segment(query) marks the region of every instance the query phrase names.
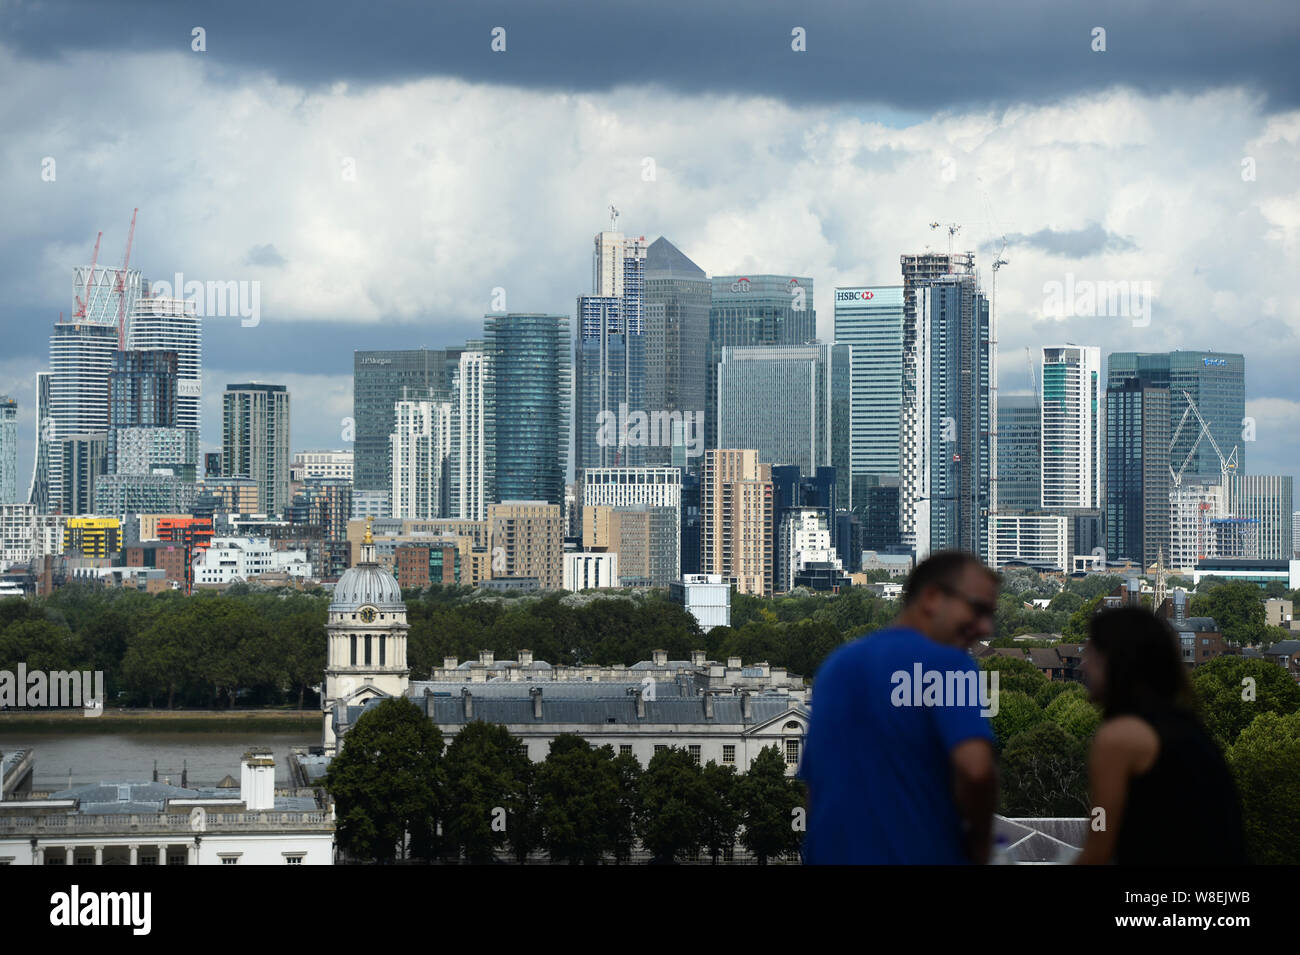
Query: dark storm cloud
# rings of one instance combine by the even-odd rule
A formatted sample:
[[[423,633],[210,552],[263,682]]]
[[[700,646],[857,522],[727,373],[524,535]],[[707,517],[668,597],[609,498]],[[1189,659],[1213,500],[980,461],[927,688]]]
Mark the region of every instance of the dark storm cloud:
[[[1073,258],[1082,258],[1102,253],[1131,251],[1137,248],[1130,239],[1108,232],[1096,222],[1084,228],[1075,230],[1056,230],[1045,228],[1031,234],[1018,233],[1006,235],[1007,246],[1026,246],[1038,249],[1049,254]]]
[[[245,264],[262,266],[280,267],[286,265],[286,260],[276,249],[274,245],[269,243],[252,247],[247,254]]]
[[[620,84],[653,83],[682,93],[771,95],[795,103],[874,102],[912,111],[1048,100],[1123,83],[1148,93],[1242,84],[1265,94],[1270,110],[1300,106],[1300,72],[1294,68],[1300,40],[1300,4],[1287,0],[1229,4],[1200,0],[1152,4],[1102,0],[1079,6],[1037,0],[990,0],[982,3],[924,0],[879,5],[825,0],[791,5],[780,0],[702,4],[698,0],[494,2],[459,4],[398,0],[383,3],[240,0],[214,5],[115,0],[86,3],[12,1],[0,4],[0,38],[26,55],[50,59],[75,50],[173,50],[191,55],[191,29],[205,29],[206,63],[233,83],[255,69],[310,87],[342,80],[361,84],[440,76],[564,91],[603,91]],[[490,31],[498,26],[506,28],[507,52],[490,51]],[[807,30],[807,53],[791,52],[791,29]],[[1106,29],[1106,52],[1092,51],[1092,28]]]

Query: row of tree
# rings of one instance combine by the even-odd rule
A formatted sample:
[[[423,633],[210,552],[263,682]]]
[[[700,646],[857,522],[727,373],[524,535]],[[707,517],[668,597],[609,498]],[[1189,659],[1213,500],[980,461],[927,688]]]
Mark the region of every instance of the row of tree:
[[[502,726],[476,721],[465,726],[445,748],[442,734],[413,703],[403,698],[385,700],[364,713],[349,732],[323,783],[336,802],[338,844],[354,860],[389,862],[398,858],[445,859],[490,862],[506,851],[522,862],[541,851],[554,863],[629,862],[638,843],[658,862],[676,862],[707,853],[715,864],[740,843],[762,864],[774,857],[799,850],[803,785],[786,776],[786,765],[776,746],[763,749],[746,773],[712,762],[700,767],[684,749],[668,748],[656,753],[644,771],[633,755],[615,754],[611,746],[594,747],[576,734],[556,737],[544,762],[532,764],[519,742]]]

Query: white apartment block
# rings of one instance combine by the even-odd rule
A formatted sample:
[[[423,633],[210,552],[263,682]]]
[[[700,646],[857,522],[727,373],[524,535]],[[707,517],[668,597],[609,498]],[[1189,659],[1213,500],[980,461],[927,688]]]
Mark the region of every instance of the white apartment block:
[[[463,520],[486,521],[490,493],[486,465],[486,430],[484,414],[486,370],[486,358],[483,349],[467,348],[460,356],[457,370],[455,425],[456,429],[455,482],[456,507],[454,516]]]
[[[793,589],[795,576],[806,564],[814,562],[830,563],[842,569],[838,555],[831,543],[830,531],[824,511],[801,508],[785,512],[780,530],[781,539],[779,545],[780,565],[777,571],[779,576],[778,585],[780,589],[787,592]]]
[[[566,591],[577,592],[585,590],[618,588],[620,584],[618,569],[618,554],[610,552],[567,552],[563,558],[563,587]]]
[[[1099,423],[1104,397],[1099,391],[1101,387],[1101,357],[1099,347],[1043,347],[1042,358],[1041,444],[1040,469],[1041,506],[1045,511],[1060,508],[1096,508],[1104,505],[1100,501],[1102,457],[1100,449],[1104,437]]]
[[[178,358],[177,371],[176,426],[196,434],[200,431],[202,383],[202,344],[201,321],[194,303],[182,299],[159,296],[136,299],[128,324],[128,348],[132,350],[177,352]]]
[[[194,581],[196,585],[223,585],[238,581],[246,581],[263,573],[284,573],[290,576],[305,579],[311,577],[311,566],[304,550],[274,550],[268,538],[227,538],[213,538],[209,548],[201,551],[199,560],[194,564]]]
[[[1168,559],[1168,569],[1192,572],[1198,560],[1205,557],[1217,557],[1215,536],[1212,530],[1212,521],[1229,517],[1226,490],[1219,484],[1185,484],[1171,490],[1170,553]]]
[[[1039,514],[1016,515],[1010,514],[991,514],[989,520],[990,566],[997,567],[1014,560],[1048,564],[1066,571],[1070,567],[1068,531],[1069,519],[1063,515]]]
[[[30,504],[0,504],[0,570],[15,564],[26,564],[49,555],[58,556],[63,553],[63,540],[66,517],[62,515],[44,515],[35,513],[35,506]]]
[[[390,436],[391,464],[391,516],[395,518],[431,519],[449,516],[447,465],[451,457],[453,434],[453,407],[451,402],[426,399],[399,400],[395,405],[395,427]]]
[[[354,455],[352,451],[344,450],[296,451],[293,456],[292,467],[296,480],[305,480],[309,478],[333,478],[352,481],[354,472]]]

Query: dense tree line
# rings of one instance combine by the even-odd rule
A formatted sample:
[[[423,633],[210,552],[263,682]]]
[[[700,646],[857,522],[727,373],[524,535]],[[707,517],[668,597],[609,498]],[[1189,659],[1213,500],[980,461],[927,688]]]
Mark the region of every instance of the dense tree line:
[[[521,861],[540,851],[554,862],[584,864],[629,862],[638,843],[659,863],[682,862],[702,854],[715,863],[740,844],[761,863],[799,848],[804,797],[802,784],[786,775],[785,761],[775,746],[764,748],[746,773],[712,762],[700,767],[683,748],[658,751],[644,770],[631,755],[615,755],[612,746],[594,747],[577,735],[561,735],[552,742],[547,759],[534,765],[504,727],[475,720],[462,729],[445,749],[441,732],[409,700],[387,700],[365,712],[348,734],[323,783],[336,801],[339,846],[354,860],[388,862],[403,858],[491,862],[504,852]]]

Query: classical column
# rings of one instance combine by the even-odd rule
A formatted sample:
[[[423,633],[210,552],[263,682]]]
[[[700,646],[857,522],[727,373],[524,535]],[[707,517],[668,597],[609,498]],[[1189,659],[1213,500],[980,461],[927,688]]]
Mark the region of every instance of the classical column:
[[[158,863],[161,867],[167,865],[167,846],[166,844],[158,846],[159,855],[158,859]]]
[[[45,860],[44,855],[45,851],[45,847],[38,844],[33,846],[34,865],[45,865]],[[33,840],[34,844],[37,840]]]
[[[130,857],[129,864],[136,867],[139,863],[138,858],[138,852],[139,848],[137,844],[131,844],[129,848],[130,852]]]
[[[74,866],[75,847],[69,846],[65,848],[66,856],[66,866]]]
[[[95,856],[95,860],[94,864],[97,866],[103,866],[103,853],[104,847],[101,845],[94,845]]]
[[[199,855],[198,840],[196,839],[194,844],[188,847],[187,848],[187,864],[192,866],[199,865],[198,853]]]

